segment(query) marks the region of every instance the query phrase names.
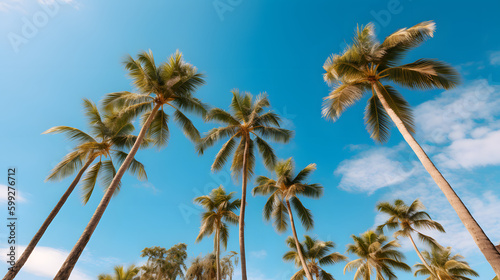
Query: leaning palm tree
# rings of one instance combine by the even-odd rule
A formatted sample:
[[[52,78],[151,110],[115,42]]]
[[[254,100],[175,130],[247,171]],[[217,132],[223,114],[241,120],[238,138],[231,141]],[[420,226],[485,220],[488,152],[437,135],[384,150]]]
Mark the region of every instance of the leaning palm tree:
[[[434,247],[431,252],[423,251],[422,254],[430,265],[418,264],[415,265],[416,270],[414,274],[416,276],[420,275],[429,276],[426,280],[472,280],[468,276],[478,277],[480,275],[470,267],[467,262],[464,261],[462,256],[458,254],[451,256],[451,247],[444,248]]]
[[[301,195],[313,198],[319,198],[323,193],[323,187],[318,184],[309,184],[305,182],[307,178],[316,168],[316,164],[310,164],[299,172],[297,175],[294,175],[294,164],[292,158],[278,162],[274,169],[277,178],[276,180],[263,176],[259,176],[256,180],[257,185],[252,192],[255,197],[256,194],[265,195],[270,195],[263,209],[264,218],[268,221],[273,218],[275,227],[278,232],[282,232],[286,231],[288,226],[287,215],[289,219],[296,247],[300,247],[297,235],[291,205],[292,204],[306,230],[313,228],[314,223],[312,215],[309,209],[305,208],[297,196]],[[305,259],[300,249],[298,252],[299,259],[306,276],[308,280],[313,280]]]
[[[216,260],[216,279],[221,280],[220,244],[222,243],[224,249],[227,249],[227,243],[229,235],[229,231],[227,223],[234,224],[238,224],[238,216],[233,212],[239,208],[241,203],[240,199],[233,200],[235,192],[227,194],[222,185],[219,188],[212,190],[209,195],[202,196],[195,198],[194,202],[202,206],[206,210],[202,214],[202,223],[198,237],[196,238],[196,242],[200,242],[205,237],[214,234],[214,245]]]
[[[430,59],[420,59],[412,63],[400,65],[399,63],[408,51],[418,46],[427,39],[433,36],[435,29],[434,21],[426,21],[409,28],[403,28],[390,35],[381,43],[377,42],[372,24],[359,28],[352,44],[340,55],[331,55],[324,64],[325,73],[324,80],[334,87],[330,94],[325,99],[323,110],[323,116],[328,119],[337,120],[345,109],[363,97],[364,93],[371,92],[365,112],[365,120],[367,128],[374,140],[378,142],[386,142],[389,137],[390,119],[394,123],[404,138],[446,197],[452,206],[497,275],[500,275],[500,254],[477,223],[464,204],[412,135],[414,131],[414,122],[411,107],[399,92],[387,83],[393,83],[411,89],[449,89],[455,87],[459,82],[459,74],[451,67],[441,61]]]
[[[398,199],[392,204],[388,202],[382,202],[377,205],[377,209],[381,212],[390,215],[389,219],[383,224],[377,227],[377,231],[381,233],[383,232],[383,228],[386,227],[390,230],[400,229],[394,232],[394,236],[396,239],[401,236],[404,237],[409,238],[419,258],[431,273],[433,273],[433,271],[428,265],[416,245],[412,236],[412,234],[417,234],[420,240],[433,247],[441,247],[434,238],[431,237],[420,232],[419,229],[434,229],[444,233],[445,231],[441,224],[431,219],[429,214],[422,209],[426,209],[421,202],[417,199],[409,206],[404,203],[404,201]]]
[[[347,252],[358,256],[359,258],[346,264],[343,272],[356,270],[354,277],[355,280],[359,279],[370,280],[373,273],[377,280],[390,279],[395,279],[397,278],[393,271],[394,268],[409,272],[412,270],[407,264],[403,262],[405,258],[403,254],[396,249],[401,245],[395,240],[387,242],[387,237],[383,235],[379,235],[370,230],[359,236],[351,235],[355,243],[347,245]]]
[[[126,92],[109,93],[103,100],[103,104],[107,109],[115,108],[121,110],[120,117],[126,119],[131,119],[142,114],[142,128],[128,155],[122,163],[95,212],[77,243],[75,245],[54,279],[61,280],[67,280],[83,250],[90,239],[102,216],[125,171],[133,161],[134,157],[147,134],[153,140],[153,144],[159,148],[164,147],[167,142],[169,134],[168,122],[169,116],[165,111],[165,107],[172,108],[175,121],[179,124],[184,132],[190,139],[195,141],[199,139],[199,132],[181,110],[202,114],[206,113],[206,106],[193,96],[196,89],[205,82],[195,67],[185,62],[182,58],[182,54],[178,52],[171,56],[169,60],[157,66],[154,60],[153,55],[151,51],[139,53],[137,61],[129,56],[125,61],[125,67],[129,72],[138,93]]]
[[[47,177],[46,181],[59,181],[77,172],[76,176],[37,232],[13,267],[8,271],[3,280],[10,280],[14,278],[23,266],[35,248],[37,244],[70,195],[83,177],[81,185],[83,205],[89,201],[98,180],[105,189],[109,185],[116,172],[115,163],[120,163],[128,154],[123,150],[131,147],[137,137],[130,134],[135,128],[129,121],[117,118],[116,112],[107,112],[102,115],[95,104],[87,99],[83,99],[83,105],[85,114],[88,119],[90,127],[90,133],[86,133],[79,129],[67,126],[55,126],[43,133],[63,133],[71,140],[77,143],[76,147],[69,153],[55,166]],[[127,170],[142,180],[147,179],[144,167],[140,162],[134,160]],[[143,148],[148,145],[150,141],[144,141]]]
[[[286,253],[283,257],[283,260],[288,261],[294,261],[296,266],[300,268],[303,259],[299,256],[301,251],[306,261],[307,268],[316,278],[316,280],[334,280],[334,277],[329,273],[322,269],[322,266],[335,264],[348,259],[339,252],[329,253],[335,247],[335,243],[331,241],[323,241],[312,238],[304,234],[305,240],[297,246],[294,238],[290,237],[287,238],[286,243],[291,250]],[[306,271],[303,266],[302,268],[292,276],[291,280],[302,280],[306,275]],[[300,250],[296,249],[300,247]]]
[[[114,275],[104,274],[98,275],[98,280],[132,280],[136,279],[134,278],[139,272],[139,268],[138,268],[133,265],[130,265],[126,270],[121,266],[115,266],[114,269]]]
[[[242,176],[242,193],[239,220],[239,232],[240,252],[242,275],[242,280],[247,280],[244,238],[244,224],[246,201],[246,189],[248,177],[253,174],[255,163],[255,154],[254,147],[257,146],[267,168],[271,168],[275,165],[276,157],[272,148],[263,138],[268,138],[278,142],[287,143],[292,137],[292,131],[279,127],[281,120],[277,114],[271,111],[264,112],[265,108],[270,106],[268,98],[264,95],[260,95],[253,100],[251,93],[241,93],[237,90],[232,91],[233,96],[231,104],[231,113],[218,108],[211,109],[206,116],[206,121],[214,120],[226,126],[224,126],[210,130],[205,137],[201,139],[197,147],[200,154],[203,154],[205,150],[224,138],[229,137],[229,139],[222,147],[216,156],[212,168],[213,172],[221,170],[235,148],[237,139],[239,138],[239,143],[234,153],[231,170],[234,177]]]

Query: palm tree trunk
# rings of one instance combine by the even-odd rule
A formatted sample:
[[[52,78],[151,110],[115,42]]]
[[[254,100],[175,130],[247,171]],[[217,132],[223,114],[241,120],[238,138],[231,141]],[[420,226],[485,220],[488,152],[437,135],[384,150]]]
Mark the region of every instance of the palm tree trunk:
[[[106,191],[94,214],[85,229],[83,233],[73,248],[55,277],[54,280],[67,280],[69,277],[86,245],[89,241],[103,214],[106,209],[115,190],[119,184],[123,175],[129,167],[143,140],[146,133],[150,126],[152,121],[161,105],[157,103],[146,122],[143,126],[135,142],[128,155],[120,167]]]
[[[475,242],[485,257],[492,267],[496,275],[500,277],[500,254],[466,207],[459,197],[455,192],[424,151],[408,130],[402,121],[390,107],[381,92],[382,90],[380,82],[372,82],[372,86],[375,90],[376,94],[384,108],[404,138],[421,162],[424,167],[434,180],[458,215],[460,219],[473,238]]]
[[[221,280],[220,269],[220,230],[221,229],[217,228],[216,233],[216,258],[217,280]]]
[[[410,233],[409,238],[418,256],[426,268],[428,269],[429,273],[439,279],[440,279],[440,277],[434,273],[434,272],[430,267],[426,261],[421,254],[421,253],[418,249],[411,235]]]
[[[290,219],[292,231],[296,246],[298,254],[302,264],[302,266],[305,272],[307,279],[312,280],[314,280],[313,279],[308,267],[303,255],[300,245],[297,235],[294,222],[293,213],[292,215],[290,204],[288,200],[286,200],[286,203],[288,212]]]
[[[34,236],[26,248],[23,253],[12,268],[7,273],[2,280],[10,280],[14,279],[17,274],[30,256],[34,249],[46,230],[60,210],[65,203],[67,199],[73,191],[76,186],[79,182],[83,174],[93,161],[96,158],[91,156],[80,170],[66,191],[62,196],[56,205],[50,213],[40,228]]]
[[[246,135],[244,152],[243,156],[242,190],[242,195],[240,208],[239,225],[239,236],[240,254],[241,262],[242,280],[247,280],[246,265],[245,247],[244,240],[244,220],[245,214],[246,198],[247,176],[247,161],[249,145],[248,140],[249,142],[249,135]]]

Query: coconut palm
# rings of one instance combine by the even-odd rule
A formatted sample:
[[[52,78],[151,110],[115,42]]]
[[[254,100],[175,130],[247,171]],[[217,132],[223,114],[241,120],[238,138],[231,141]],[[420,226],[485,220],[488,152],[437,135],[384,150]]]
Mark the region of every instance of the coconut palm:
[[[166,145],[169,134],[168,122],[169,116],[165,111],[165,107],[172,109],[174,118],[184,132],[190,139],[195,141],[199,139],[199,133],[190,120],[184,115],[183,110],[201,114],[206,112],[206,106],[193,96],[195,90],[204,83],[202,76],[195,67],[185,62],[182,58],[182,54],[178,52],[171,56],[167,62],[156,65],[151,51],[139,53],[137,60],[131,57],[125,58],[125,65],[138,93],[126,92],[109,93],[102,102],[106,109],[115,108],[120,110],[120,118],[129,119],[142,115],[142,128],[128,155],[124,160],[92,217],[80,238],[73,248],[54,279],[61,280],[67,280],[83,250],[90,239],[123,175],[131,163],[146,134],[152,139],[154,145],[160,148]]]
[[[107,112],[102,116],[96,105],[88,99],[83,99],[84,111],[90,126],[90,133],[86,133],[79,129],[67,126],[59,126],[53,127],[43,133],[64,133],[68,139],[77,143],[76,147],[61,160],[51,171],[45,181],[59,181],[77,172],[76,176],[37,232],[11,270],[9,270],[3,279],[13,279],[23,266],[35,248],[37,244],[70,195],[83,177],[83,181],[80,185],[82,192],[82,201],[85,205],[92,195],[95,185],[100,180],[102,187],[107,188],[116,172],[115,163],[120,163],[128,154],[123,150],[131,147],[137,137],[130,134],[134,129],[131,123],[122,119],[117,119],[116,112]],[[147,179],[144,166],[134,159],[128,169],[130,173],[142,180]],[[143,147],[148,145],[150,141],[145,141]]]
[[[377,228],[377,231],[382,233],[385,226],[390,230],[399,229],[393,233],[396,239],[401,236],[404,237],[409,238],[419,258],[431,273],[433,272],[421,254],[414,241],[412,234],[416,234],[421,241],[433,247],[441,247],[434,238],[431,237],[420,232],[419,229],[433,229],[441,232],[445,232],[444,228],[437,222],[432,220],[427,212],[421,210],[426,209],[421,202],[417,199],[409,206],[404,203],[404,201],[398,199],[392,204],[388,202],[382,202],[377,205],[377,210],[390,216],[388,220]]]
[[[348,259],[345,256],[337,252],[331,253],[329,252],[335,248],[335,243],[331,241],[323,241],[312,238],[308,235],[304,235],[305,240],[297,246],[294,238],[288,237],[286,241],[287,245],[291,250],[286,253],[282,258],[286,261],[294,261],[296,266],[300,267],[303,262],[299,252],[302,252],[308,269],[316,278],[316,280],[334,280],[334,277],[329,273],[322,269],[322,266],[335,264]],[[292,276],[291,280],[302,280],[306,275],[306,271],[302,265],[302,268]],[[300,247],[300,251],[296,249]]]
[[[452,256],[451,251],[451,247],[443,248],[437,247],[433,247],[431,253],[425,251],[421,252],[423,256],[430,265],[418,264],[415,265],[416,270],[414,274],[416,276],[420,275],[425,276],[430,276],[425,280],[472,280],[468,276],[478,277],[480,275],[471,268],[466,261],[464,261],[462,256],[458,254]]]
[[[98,280],[132,280],[136,278],[134,278],[139,272],[139,268],[138,268],[133,265],[130,265],[126,270],[121,266],[115,266],[114,269],[114,275],[104,274],[98,275]]]
[[[379,235],[370,230],[359,236],[351,235],[355,243],[347,245],[347,251],[348,253],[357,255],[359,258],[346,264],[343,272],[356,270],[354,277],[355,280],[359,279],[370,280],[373,273],[377,280],[390,279],[397,279],[396,275],[394,274],[393,269],[398,269],[409,272],[412,270],[408,265],[404,263],[405,258],[403,254],[396,249],[401,245],[395,240],[393,240],[388,242],[387,237],[381,234]]]
[[[276,157],[272,148],[263,138],[271,139],[278,142],[287,143],[292,137],[292,131],[279,127],[281,120],[277,114],[271,111],[264,112],[265,108],[270,106],[268,98],[262,94],[253,100],[251,93],[241,93],[237,90],[232,91],[233,96],[231,104],[231,113],[219,108],[211,109],[206,116],[206,121],[213,120],[225,125],[211,130],[200,141],[197,147],[200,154],[203,154],[206,149],[212,146],[217,142],[225,138],[230,138],[222,147],[216,156],[212,167],[212,171],[217,171],[221,170],[233,151],[236,145],[237,139],[239,139],[239,143],[234,152],[231,168],[233,176],[237,177],[242,176],[242,193],[239,220],[239,232],[240,252],[242,275],[242,280],[247,280],[246,269],[246,263],[244,239],[244,224],[246,201],[246,189],[248,177],[253,174],[255,163],[255,151],[254,147],[257,146],[258,150],[262,157],[267,168],[271,168],[275,165]]]
[[[308,230],[313,228],[314,223],[312,215],[309,209],[305,208],[297,196],[300,195],[313,198],[319,198],[323,192],[323,187],[318,184],[309,184],[305,182],[307,178],[316,168],[316,164],[310,164],[295,175],[294,172],[294,163],[291,157],[287,160],[278,161],[274,169],[276,176],[276,180],[263,176],[259,176],[256,180],[257,185],[252,192],[254,196],[258,194],[263,195],[270,195],[264,207],[263,213],[265,220],[269,220],[273,217],[275,227],[278,232],[282,232],[286,231],[288,226],[287,215],[289,219],[296,247],[299,247],[299,241],[297,236],[291,204],[297,213],[303,226]],[[313,280],[311,274],[307,266],[306,260],[299,249],[298,255],[306,276],[309,280]]]
[[[227,249],[227,243],[229,235],[229,231],[227,223],[234,224],[238,224],[238,216],[233,212],[239,208],[241,203],[240,199],[233,199],[235,192],[227,194],[222,185],[220,187],[215,189],[208,195],[202,196],[195,198],[194,202],[202,206],[206,210],[202,214],[202,223],[198,237],[196,238],[196,242],[200,242],[205,237],[214,234],[214,248],[216,259],[216,279],[221,280],[220,251],[220,245],[222,240],[223,249]]]
[[[420,59],[412,63],[400,65],[400,61],[404,58],[408,51],[418,46],[427,39],[433,36],[435,29],[434,21],[426,21],[409,28],[403,28],[390,35],[381,43],[377,42],[372,24],[359,28],[352,44],[340,55],[333,55],[327,59],[324,65],[325,72],[324,80],[334,87],[330,94],[325,99],[323,110],[323,116],[328,119],[337,120],[344,110],[363,97],[364,93],[371,92],[365,112],[365,124],[373,139],[378,142],[385,142],[389,139],[390,119],[394,123],[404,138],[446,197],[486,258],[496,273],[500,276],[500,254],[477,223],[461,200],[412,135],[414,131],[414,123],[412,111],[410,105],[396,89],[387,83],[393,83],[411,89],[449,89],[455,87],[459,82],[459,75],[454,69],[443,62],[431,59]]]

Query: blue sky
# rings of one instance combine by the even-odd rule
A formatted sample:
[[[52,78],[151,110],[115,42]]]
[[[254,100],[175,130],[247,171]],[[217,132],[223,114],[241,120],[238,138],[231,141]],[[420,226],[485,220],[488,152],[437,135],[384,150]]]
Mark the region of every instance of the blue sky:
[[[427,207],[431,216],[443,224],[448,233],[436,236],[443,245],[453,246],[485,280],[493,278],[493,273],[451,208],[394,128],[389,144],[379,145],[370,140],[363,123],[364,100],[351,108],[334,124],[321,118],[321,104],[329,89],[322,79],[322,65],[330,54],[340,52],[350,39],[357,24],[375,23],[379,38],[425,20],[435,20],[437,27],[436,36],[408,55],[408,62],[424,57],[441,59],[455,66],[462,75],[463,85],[451,91],[402,92],[414,108],[417,121],[417,138],[459,194],[495,244],[500,243],[500,174],[498,170],[500,163],[500,44],[497,15],[500,5],[499,1],[459,4],[455,1],[286,1],[212,0],[160,1],[0,0],[0,95],[2,107],[0,111],[0,168],[5,175],[10,166],[18,168],[19,220],[18,243],[26,245],[73,178],[56,183],[44,183],[47,173],[73,146],[60,135],[41,135],[48,127],[63,125],[86,128],[80,101],[83,97],[98,101],[106,93],[133,89],[121,63],[123,56],[151,48],[157,61],[165,59],[177,49],[206,76],[207,83],[197,93],[198,97],[213,106],[228,108],[233,87],[254,93],[267,92],[273,109],[284,118],[286,127],[295,130],[296,136],[290,144],[273,146],[280,158],[294,157],[298,169],[314,162],[319,168],[310,179],[325,186],[325,195],[319,200],[303,200],[315,215],[316,227],[307,234],[337,243],[336,251],[344,252],[352,234],[360,234],[384,219],[374,211],[377,201],[401,198],[409,202],[419,197]],[[98,274],[111,271],[114,265],[141,264],[140,251],[149,246],[170,247],[180,242],[187,243],[190,258],[207,253],[213,249],[212,238],[194,244],[199,227],[200,209],[191,203],[194,198],[221,184],[231,191],[242,192],[239,184],[232,180],[228,168],[216,174],[210,173],[210,165],[220,145],[199,157],[192,144],[173,123],[171,140],[164,150],[141,150],[135,157],[146,165],[149,182],[140,182],[128,175],[124,177],[122,191],[113,199],[82,256],[71,279],[95,279]],[[100,200],[102,192],[96,192],[87,205],[82,207],[78,191],[71,196],[42,239],[18,279],[51,279],[80,235]],[[292,264],[280,261],[286,249],[284,241],[290,233],[278,235],[262,218],[263,197],[249,197],[246,216],[248,266],[250,279],[288,279],[296,270]],[[325,268],[338,279],[352,279],[353,273],[343,274],[341,264]],[[409,264],[415,264],[417,259],[409,244],[401,240]],[[238,251],[237,227],[232,229],[228,249]],[[196,125],[202,133],[214,127],[193,116]],[[2,229],[0,238],[3,259],[7,235]],[[270,175],[262,166],[258,165],[255,174]],[[5,209],[6,192],[0,194],[1,209]],[[399,279],[415,279],[411,274],[398,273]],[[5,272],[7,266],[2,258],[0,269]],[[5,222],[6,210],[0,210],[0,215]],[[299,237],[305,232],[299,228]]]

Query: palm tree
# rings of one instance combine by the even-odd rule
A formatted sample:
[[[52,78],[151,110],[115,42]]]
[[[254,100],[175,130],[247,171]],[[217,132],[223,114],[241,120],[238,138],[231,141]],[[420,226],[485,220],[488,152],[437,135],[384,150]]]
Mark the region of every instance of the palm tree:
[[[233,212],[239,208],[241,203],[240,199],[231,200],[233,199],[235,192],[227,194],[222,185],[219,188],[212,190],[209,195],[202,196],[195,198],[194,202],[201,205],[206,211],[202,213],[202,223],[198,237],[196,238],[196,242],[200,242],[205,236],[208,236],[214,233],[214,243],[216,259],[216,270],[217,280],[221,280],[220,251],[220,242],[226,250],[229,233],[227,223],[234,224],[238,224],[238,216]]]
[[[263,138],[269,138],[278,142],[287,143],[292,137],[292,131],[285,129],[279,127],[281,120],[278,115],[271,111],[264,112],[264,109],[270,106],[268,98],[264,95],[260,95],[253,101],[251,93],[241,93],[237,90],[232,91],[233,96],[231,104],[231,113],[218,108],[211,109],[206,116],[206,121],[213,120],[225,125],[211,130],[200,141],[197,147],[200,154],[203,154],[205,150],[224,138],[229,137],[229,139],[222,147],[216,156],[212,168],[213,172],[221,170],[234,149],[238,138],[240,139],[234,154],[231,168],[232,174],[236,177],[242,176],[242,192],[239,221],[239,234],[240,252],[242,275],[242,280],[247,280],[244,235],[244,225],[246,201],[246,189],[248,177],[253,174],[255,163],[255,156],[254,147],[257,146],[267,168],[271,168],[275,165],[276,157],[272,148]]]
[[[384,226],[391,230],[398,229],[394,234],[395,239],[401,236],[409,238],[419,258],[431,273],[433,272],[421,254],[413,239],[412,234],[417,234],[420,240],[426,243],[432,247],[441,247],[433,238],[418,231],[420,229],[434,229],[444,233],[445,231],[441,224],[432,220],[427,212],[421,210],[425,209],[422,203],[417,199],[409,206],[404,203],[403,201],[398,199],[392,204],[388,202],[382,202],[377,205],[377,209],[381,212],[389,215],[390,216],[388,220],[377,228],[378,232],[382,233]]]
[[[299,241],[297,235],[290,201],[301,220],[302,225],[308,230],[313,228],[314,223],[312,215],[309,209],[305,208],[297,196],[302,195],[307,197],[318,198],[323,194],[323,187],[318,184],[309,184],[304,182],[307,178],[316,168],[316,164],[310,164],[302,170],[295,176],[294,173],[294,164],[292,158],[278,162],[274,169],[277,179],[274,180],[264,176],[259,176],[256,180],[257,185],[252,192],[254,196],[257,194],[266,195],[270,195],[264,207],[263,213],[265,220],[269,221],[273,217],[275,229],[279,232],[286,232],[288,224],[286,220],[286,215],[289,218],[296,246],[299,247]],[[308,279],[313,280],[301,251],[299,249],[298,254],[305,274]]]
[[[396,249],[401,245],[395,240],[387,242],[387,237],[381,234],[379,235],[370,230],[359,236],[351,235],[355,243],[347,245],[347,253],[356,254],[359,258],[346,264],[343,272],[356,270],[354,277],[355,280],[359,279],[370,280],[374,269],[377,280],[390,279],[395,279],[397,278],[393,271],[394,268],[409,272],[411,271],[411,268],[403,262],[405,258],[403,254]]]
[[[98,275],[98,280],[132,280],[136,278],[134,278],[139,272],[139,268],[138,268],[133,265],[130,265],[127,270],[124,270],[123,266],[115,266],[114,269],[114,275],[104,274]]]
[[[37,244],[70,195],[83,177],[81,186],[83,204],[87,203],[99,178],[103,187],[107,188],[116,172],[114,163],[123,161],[127,154],[123,149],[131,147],[137,137],[129,134],[135,129],[129,121],[117,119],[116,112],[107,112],[102,116],[97,107],[93,102],[87,99],[83,99],[83,105],[85,114],[88,119],[90,127],[90,134],[86,133],[79,129],[67,126],[59,126],[53,127],[43,133],[65,133],[69,140],[76,141],[77,146],[69,153],[55,166],[47,177],[46,181],[59,181],[77,172],[76,176],[37,232],[13,267],[8,271],[3,280],[10,280],[14,278],[23,266],[35,248]],[[144,167],[140,162],[134,160],[127,170],[141,180],[148,179]],[[142,147],[146,147],[150,141],[145,141]]]
[[[124,173],[132,162],[147,132],[154,145],[160,148],[166,145],[169,135],[168,122],[169,116],[164,110],[165,106],[173,108],[174,120],[179,123],[184,132],[190,139],[195,141],[199,139],[199,133],[190,120],[183,114],[181,110],[204,114],[206,106],[193,96],[195,90],[205,82],[195,67],[183,61],[181,53],[177,52],[166,62],[156,66],[152,51],[139,53],[137,61],[129,56],[125,61],[125,67],[128,71],[139,93],[125,92],[109,93],[102,102],[105,108],[116,108],[121,110],[120,117],[126,119],[131,119],[136,116],[142,115],[142,128],[130,152],[121,165],[87,226],[65,261],[54,279],[59,280],[67,280],[82,252],[92,235],[106,209],[108,204]]]
[[[306,261],[308,270],[316,277],[316,280],[334,280],[333,276],[329,273],[323,270],[321,266],[335,264],[339,262],[347,260],[345,256],[337,252],[329,253],[329,251],[335,248],[335,244],[331,241],[323,241],[312,238],[304,234],[305,240],[297,246],[294,238],[290,237],[287,238],[286,243],[291,250],[286,253],[282,258],[286,261],[294,261],[297,267],[301,267],[302,259],[299,255],[301,251]],[[291,280],[301,280],[306,274],[304,267],[292,276]],[[297,248],[301,248],[298,252]]]
[[[449,89],[455,87],[459,82],[459,75],[453,68],[442,62],[431,59],[420,59],[412,63],[402,65],[398,64],[408,51],[418,46],[427,39],[433,36],[436,24],[432,21],[426,21],[409,28],[403,28],[390,35],[381,43],[377,42],[372,24],[359,28],[352,44],[340,55],[333,55],[327,59],[324,65],[325,72],[324,77],[325,81],[334,86],[329,96],[325,98],[323,110],[323,117],[334,120],[339,118],[343,111],[361,98],[365,92],[372,91],[365,112],[365,122],[372,138],[378,142],[386,142],[389,137],[390,118],[448,200],[497,275],[500,275],[500,254],[477,223],[464,204],[412,135],[414,128],[413,114],[410,105],[395,88],[386,83],[390,82],[412,89]]]
[[[466,276],[469,276],[479,277],[479,274],[470,267],[467,262],[464,261],[462,256],[458,254],[451,256],[451,247],[443,248],[437,247],[433,247],[431,253],[424,251],[421,253],[430,265],[418,264],[415,265],[416,270],[414,274],[415,276],[422,275],[426,275],[430,276],[425,280],[472,280]]]

